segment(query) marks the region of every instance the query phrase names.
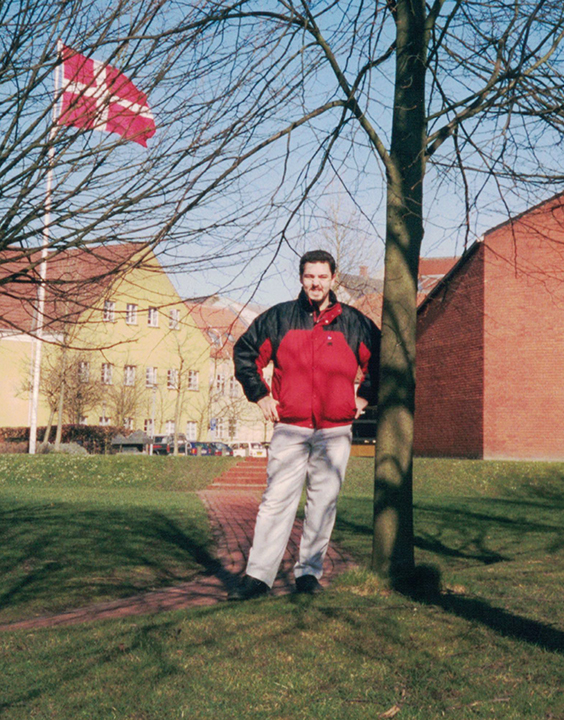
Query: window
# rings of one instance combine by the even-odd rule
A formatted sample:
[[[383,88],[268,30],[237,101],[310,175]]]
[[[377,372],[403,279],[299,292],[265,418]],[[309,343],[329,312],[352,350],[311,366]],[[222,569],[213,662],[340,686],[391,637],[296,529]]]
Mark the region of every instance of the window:
[[[126,324],[137,324],[137,314],[138,306],[135,304],[128,303],[126,307]]]
[[[127,417],[125,418],[124,419],[124,428],[128,430],[133,430],[134,420],[132,417]]]
[[[225,436],[226,427],[226,423],[224,418],[218,418],[216,424],[216,429],[215,434],[216,438],[224,438]]]
[[[166,434],[173,435],[175,431],[175,422],[172,420],[167,420],[166,425]]]
[[[230,418],[228,421],[228,435],[231,440],[237,437],[238,433],[238,422],[236,418]]]
[[[199,371],[189,370],[188,375],[188,390],[195,391],[199,391]]]
[[[145,434],[151,437],[155,436],[154,435],[154,421],[151,419],[145,419],[144,422],[144,430]]]
[[[180,314],[180,309],[171,309],[169,315],[169,329],[177,330],[179,326]]]
[[[103,363],[101,367],[101,380],[102,384],[108,385],[112,385],[112,374],[113,366],[109,363]]]
[[[106,322],[115,322],[115,302],[106,300],[105,302],[104,300],[103,321]]]
[[[223,374],[220,373],[216,375],[216,388],[219,394],[223,395],[225,391],[225,378]]]
[[[126,365],[124,368],[124,385],[128,386],[132,386],[135,384],[136,370],[136,366],[130,365]]]
[[[90,363],[87,361],[79,361],[78,366],[78,377],[79,383],[88,383],[90,378]]]
[[[99,419],[99,425],[102,426],[108,426],[111,424],[110,421],[111,420],[109,416],[100,416]]]
[[[178,389],[178,369],[167,369],[167,389]]]
[[[81,425],[87,425],[87,417],[85,416],[80,416],[79,423]]]
[[[241,388],[236,378],[232,376],[229,381],[229,396],[233,398],[239,397]]]
[[[157,367],[146,367],[146,387],[153,387],[157,385]]]
[[[158,309],[154,307],[149,307],[147,316],[148,320],[148,326],[153,327],[158,327],[159,324],[158,319]]]
[[[187,440],[197,440],[197,422],[192,421],[188,421],[186,425],[186,436]]]

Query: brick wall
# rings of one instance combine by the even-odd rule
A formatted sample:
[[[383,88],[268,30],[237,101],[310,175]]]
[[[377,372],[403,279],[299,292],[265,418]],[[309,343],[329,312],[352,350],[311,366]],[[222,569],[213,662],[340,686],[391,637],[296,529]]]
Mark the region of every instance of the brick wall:
[[[483,296],[484,249],[481,244],[477,244],[450,281],[419,310],[417,340],[417,374],[415,428],[415,453],[419,455],[481,458],[483,441],[483,390],[484,346],[483,323],[484,313]]]
[[[564,459],[564,211],[561,198],[557,199],[531,211],[513,223],[498,228],[485,235],[485,299],[484,454],[485,458],[544,459]]]

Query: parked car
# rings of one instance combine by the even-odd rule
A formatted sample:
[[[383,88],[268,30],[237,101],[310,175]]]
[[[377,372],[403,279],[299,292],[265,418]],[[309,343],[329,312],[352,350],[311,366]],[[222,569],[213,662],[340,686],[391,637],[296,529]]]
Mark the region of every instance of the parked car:
[[[167,434],[154,436],[152,443],[153,449],[153,454],[166,455],[174,453],[174,434]],[[187,442],[185,434],[179,433],[177,437],[178,449],[178,454],[183,455],[188,454],[187,449]]]
[[[261,442],[243,441],[239,441],[232,443],[233,455],[237,457],[267,457],[267,451]]]
[[[233,456],[233,450],[230,446],[225,443],[219,441],[215,441],[211,444],[216,448],[216,455],[227,456]]]
[[[166,434],[164,435],[155,435],[152,441],[152,450],[153,454],[160,455],[165,455],[169,454],[172,450],[173,436]]]
[[[195,446],[197,450],[197,455],[202,456],[215,456],[215,450],[211,443],[198,441],[193,441],[191,444]]]

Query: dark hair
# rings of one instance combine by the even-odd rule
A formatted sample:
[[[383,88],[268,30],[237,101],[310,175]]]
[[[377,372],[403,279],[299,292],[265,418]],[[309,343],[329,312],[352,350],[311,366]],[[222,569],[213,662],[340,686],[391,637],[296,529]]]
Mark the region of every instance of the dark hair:
[[[299,270],[300,278],[303,274],[304,268],[306,263],[325,263],[329,264],[330,270],[332,275],[335,275],[336,269],[336,263],[334,258],[329,252],[322,250],[313,250],[305,253],[300,259]]]

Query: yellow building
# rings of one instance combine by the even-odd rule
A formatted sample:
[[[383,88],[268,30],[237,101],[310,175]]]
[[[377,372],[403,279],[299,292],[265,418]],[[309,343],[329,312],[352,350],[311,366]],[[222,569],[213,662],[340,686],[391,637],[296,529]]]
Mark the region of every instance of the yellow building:
[[[124,243],[66,251],[47,259],[47,290],[41,348],[41,375],[38,426],[47,425],[61,410],[64,422],[103,425],[145,430],[149,434],[180,431],[195,439],[206,436],[209,422],[208,409],[210,346],[152,251],[142,243]],[[16,427],[29,425],[34,342],[32,336],[37,325],[37,269],[33,267],[33,260],[11,250],[13,260],[2,264],[2,272],[15,280],[0,288],[0,391],[3,401],[0,407],[0,426]]]

